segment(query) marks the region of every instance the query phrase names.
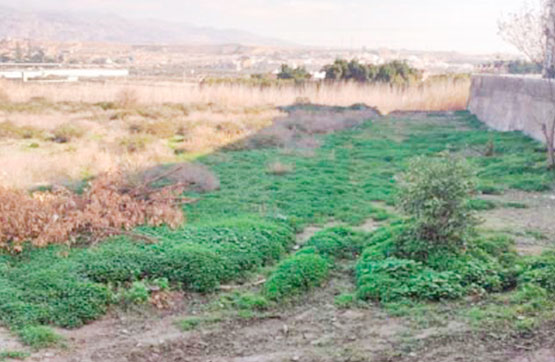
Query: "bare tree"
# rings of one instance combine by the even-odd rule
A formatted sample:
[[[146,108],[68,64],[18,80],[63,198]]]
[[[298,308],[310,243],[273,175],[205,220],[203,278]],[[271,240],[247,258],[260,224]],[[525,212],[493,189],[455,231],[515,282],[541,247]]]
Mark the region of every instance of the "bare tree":
[[[531,61],[538,64],[543,64],[546,58],[547,38],[547,32],[546,32],[549,16],[550,5],[555,0],[539,0],[539,6],[531,6],[527,3],[517,12],[508,14],[499,19],[498,24],[499,33],[503,39],[513,45],[524,55]]]
[[[540,124],[546,143],[547,148],[548,168],[554,170],[555,170],[555,79],[547,79],[547,82],[549,82],[550,94],[550,98],[552,107],[551,114],[543,118]]]
[[[547,0],[544,8],[546,12],[545,19],[545,34],[546,48],[544,66],[544,77],[551,79],[555,78],[555,0]]]

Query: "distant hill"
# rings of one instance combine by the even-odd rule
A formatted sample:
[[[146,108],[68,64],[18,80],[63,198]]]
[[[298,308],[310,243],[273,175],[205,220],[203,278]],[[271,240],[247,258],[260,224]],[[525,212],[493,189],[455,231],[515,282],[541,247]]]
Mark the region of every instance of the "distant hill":
[[[291,45],[284,41],[260,36],[245,31],[230,29],[219,29],[195,26],[188,24],[167,22],[156,20],[132,20],[114,15],[104,14],[72,13],[48,11],[23,11],[5,7],[0,7],[0,38],[26,38],[36,40],[98,42],[110,42],[134,44],[217,44],[237,43],[248,45],[257,45],[276,46]]]

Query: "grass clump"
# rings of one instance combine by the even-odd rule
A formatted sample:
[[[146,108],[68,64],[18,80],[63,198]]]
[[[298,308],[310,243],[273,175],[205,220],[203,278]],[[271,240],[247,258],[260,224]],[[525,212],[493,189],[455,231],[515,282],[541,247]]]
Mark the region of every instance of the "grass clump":
[[[222,319],[216,316],[199,317],[195,316],[191,316],[185,318],[178,322],[179,328],[184,331],[190,331],[195,329],[203,325],[208,325],[220,322]]]
[[[28,352],[16,351],[6,350],[4,351],[0,351],[0,361],[13,360],[24,360],[29,357],[30,354]]]
[[[357,299],[355,294],[349,293],[342,293],[334,298],[334,303],[337,307],[342,308],[349,308],[356,303]]]
[[[316,254],[299,254],[285,260],[278,265],[265,285],[264,293],[270,300],[281,300],[301,293],[321,285],[328,275],[329,271],[329,265],[327,260]]]
[[[27,326],[18,331],[18,334],[22,342],[34,349],[40,349],[45,348],[52,347],[58,344],[62,341],[62,337],[56,333],[50,328],[45,326]]]
[[[44,133],[42,130],[28,126],[19,126],[10,121],[5,121],[0,123],[0,138],[28,139],[35,138],[42,138]]]
[[[60,143],[66,143],[72,140],[83,137],[85,133],[84,129],[76,125],[67,123],[61,125],[57,127],[52,131],[53,135],[51,139],[55,142]]]

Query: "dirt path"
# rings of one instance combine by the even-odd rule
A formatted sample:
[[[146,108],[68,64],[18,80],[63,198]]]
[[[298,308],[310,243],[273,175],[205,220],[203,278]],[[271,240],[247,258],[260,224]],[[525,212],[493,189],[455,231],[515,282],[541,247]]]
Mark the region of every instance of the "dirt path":
[[[333,277],[325,288],[320,289],[293,306],[285,306],[267,316],[247,319],[230,319],[218,324],[190,332],[182,332],[175,327],[176,316],[132,318],[121,318],[109,317],[73,332],[67,332],[68,350],[59,352],[50,358],[45,358],[45,354],[36,357],[55,362],[70,361],[227,361],[243,362],[258,361],[363,361],[372,356],[377,356],[397,342],[408,328],[401,319],[388,317],[379,307],[342,309],[333,304],[334,296],[354,287],[348,275],[341,273]],[[194,309],[192,305],[183,305],[185,311]],[[184,304],[199,302],[192,300]],[[52,350],[45,353],[50,355]]]

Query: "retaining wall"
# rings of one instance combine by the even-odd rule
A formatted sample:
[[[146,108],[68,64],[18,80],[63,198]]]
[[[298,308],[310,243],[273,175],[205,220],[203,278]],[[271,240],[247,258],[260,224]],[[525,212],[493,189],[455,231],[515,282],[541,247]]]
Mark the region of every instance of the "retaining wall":
[[[510,76],[476,75],[472,79],[471,92],[468,109],[491,128],[502,131],[521,131],[540,141],[545,142],[541,127],[542,122],[553,122],[555,118],[555,83],[538,78]]]

